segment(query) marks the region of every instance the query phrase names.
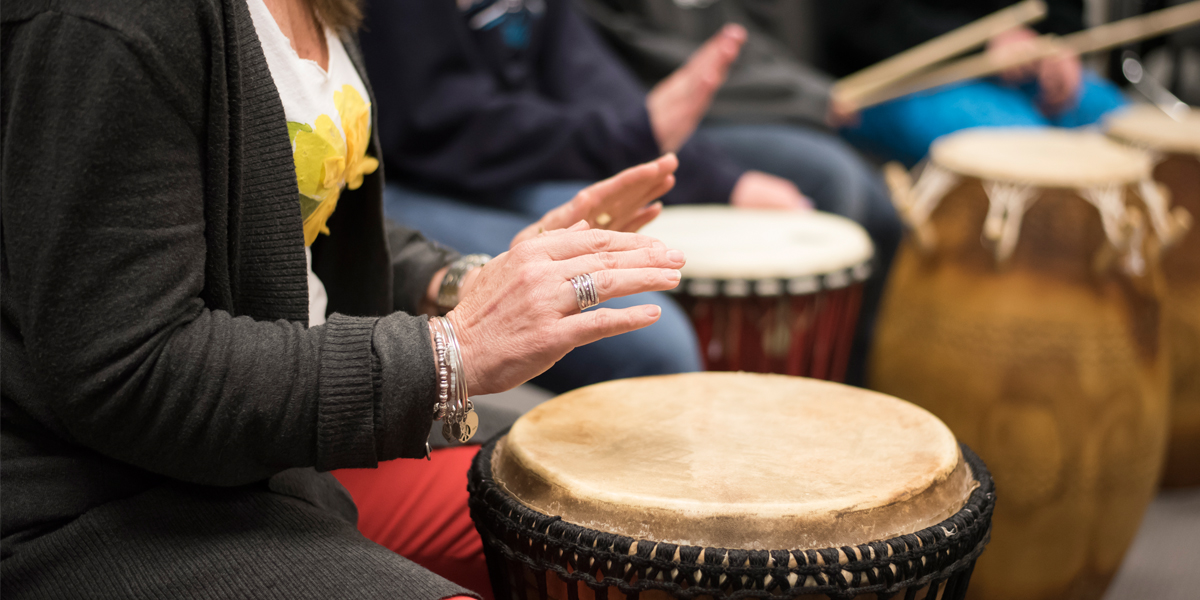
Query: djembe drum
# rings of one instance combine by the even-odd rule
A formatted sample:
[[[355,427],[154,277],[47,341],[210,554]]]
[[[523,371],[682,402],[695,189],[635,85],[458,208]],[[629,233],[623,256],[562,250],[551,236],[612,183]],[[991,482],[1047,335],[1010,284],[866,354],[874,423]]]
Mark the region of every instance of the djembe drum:
[[[1185,225],[1200,214],[1200,112],[1193,111],[1175,120],[1153,106],[1137,106],[1113,115],[1107,121],[1109,135],[1126,143],[1149,150],[1156,160],[1153,176],[1167,191],[1160,195],[1152,222],[1160,236],[1174,243],[1164,253],[1162,264],[1167,283],[1167,292],[1164,307],[1172,365],[1171,426],[1163,484],[1170,486],[1200,485],[1200,232],[1188,231]],[[1156,190],[1146,189],[1146,195],[1153,197]],[[1168,201],[1176,208],[1166,211]]]
[[[641,232],[683,251],[688,258],[676,295],[693,322],[708,370],[772,372],[841,381],[844,377],[859,312],[863,282],[870,276],[873,247],[867,232],[851,220],[827,213],[750,210],[713,206],[670,207]]]
[[[516,422],[506,436],[484,445],[469,474],[470,511],[484,543],[493,589],[498,600],[624,598],[891,598],[956,600],[964,596],[975,560],[987,545],[994,494],[987,468],[939,420],[923,409],[889,396],[818,380],[744,373],[697,373],[613,381],[581,388],[538,406]]]
[[[912,230],[900,247],[884,298],[872,352],[871,383],[875,389],[907,399],[932,411],[988,463],[1003,501],[996,510],[994,543],[975,571],[972,599],[1099,599],[1123,557],[1154,494],[1165,448],[1169,372],[1162,347],[1161,273],[1153,255],[1152,232],[1133,202],[1150,174],[1150,157],[1095,134],[1045,129],[975,129],[946,136],[934,144],[929,162],[914,187],[898,166],[887,171],[900,214]]]

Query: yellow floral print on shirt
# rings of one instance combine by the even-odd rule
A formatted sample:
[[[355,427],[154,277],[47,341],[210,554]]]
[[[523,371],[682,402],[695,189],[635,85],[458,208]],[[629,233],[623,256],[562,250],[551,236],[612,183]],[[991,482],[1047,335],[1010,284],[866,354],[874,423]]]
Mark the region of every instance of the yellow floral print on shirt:
[[[347,84],[334,94],[334,104],[340,117],[345,139],[331,118],[324,114],[319,116],[313,126],[298,122],[288,122],[289,136],[293,144],[294,159],[299,190],[306,246],[311,246],[319,233],[330,234],[326,222],[334,211],[343,186],[351,190],[358,189],[362,184],[364,176],[373,173],[378,167],[378,160],[366,155],[369,138],[369,106],[355,88]]]

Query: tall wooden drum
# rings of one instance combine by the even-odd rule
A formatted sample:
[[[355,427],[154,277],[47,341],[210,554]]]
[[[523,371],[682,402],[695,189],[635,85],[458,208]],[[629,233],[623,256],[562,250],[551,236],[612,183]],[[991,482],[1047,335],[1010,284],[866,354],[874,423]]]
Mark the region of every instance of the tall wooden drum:
[[[1174,243],[1165,250],[1162,263],[1167,282],[1167,294],[1164,308],[1172,363],[1172,397],[1171,430],[1163,482],[1167,486],[1200,486],[1200,233],[1193,224],[1190,231],[1184,226],[1200,214],[1200,113],[1195,109],[1177,121],[1153,106],[1137,106],[1113,115],[1107,121],[1109,135],[1126,143],[1148,150],[1155,158],[1154,177],[1166,190],[1157,213],[1163,217],[1152,222],[1165,238]],[[1168,212],[1166,203],[1174,204],[1174,208]]]
[[[506,436],[483,446],[469,474],[470,509],[483,541],[496,599],[556,600],[702,598],[962,599],[974,564],[988,541],[994,494],[987,468],[934,415],[896,398],[828,382],[784,376],[741,373],[697,373],[606,382],[570,392],[532,410],[516,422]]]
[[[878,322],[870,372],[872,387],[920,404],[945,421],[960,440],[976,449],[993,471],[999,496],[992,547],[976,568],[971,599],[1099,599],[1120,564],[1154,492],[1165,451],[1169,373],[1162,348],[1161,273],[1152,253],[1152,230],[1132,203],[1150,174],[1150,157],[1098,135],[1058,130],[977,129],[946,136],[933,145],[930,162],[912,186],[901,169],[888,172],[899,210],[911,229],[895,260]]]
[[[827,213],[736,209],[726,206],[683,206],[668,208],[641,232],[683,251],[689,260],[682,270],[683,280],[675,293],[694,324],[708,370],[770,372],[841,381],[845,374],[859,314],[863,282],[870,276],[874,249],[866,230],[849,219]]]

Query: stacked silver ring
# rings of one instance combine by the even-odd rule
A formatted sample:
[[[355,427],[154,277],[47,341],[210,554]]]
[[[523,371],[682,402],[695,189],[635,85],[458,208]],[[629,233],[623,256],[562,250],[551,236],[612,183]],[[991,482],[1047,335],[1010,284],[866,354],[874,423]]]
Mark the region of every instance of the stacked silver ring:
[[[577,303],[581,312],[600,303],[592,275],[589,272],[575,277],[570,280],[574,288],[576,296]]]

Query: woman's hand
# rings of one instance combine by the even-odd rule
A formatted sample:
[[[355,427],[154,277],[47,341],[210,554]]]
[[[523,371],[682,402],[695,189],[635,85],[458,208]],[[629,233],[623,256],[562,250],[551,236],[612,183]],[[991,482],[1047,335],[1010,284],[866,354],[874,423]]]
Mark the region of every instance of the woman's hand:
[[[653,87],[646,95],[646,107],[654,136],[662,151],[676,152],[688,141],[707,112],[717,91],[724,83],[730,70],[747,38],[747,31],[740,25],[731,23],[726,25],[692,54],[686,63]]]
[[[590,227],[616,231],[635,232],[655,218],[661,211],[661,203],[651,203],[674,187],[674,173],[678,166],[678,159],[672,154],[668,154],[654,161],[627,169],[610,178],[585,188],[570,201],[550,211],[540,219],[520,232],[511,242],[510,249],[544,232],[562,229],[585,219]]]
[[[680,251],[670,250],[660,241],[638,234],[591,229],[582,221],[567,229],[544,233],[495,258],[477,272],[477,278],[455,309],[447,315],[455,327],[461,348],[469,393],[473,395],[506,391],[543,372],[577,346],[651,325],[661,313],[659,306],[645,305],[622,309],[599,308],[580,314],[571,278],[591,272],[600,301],[642,292],[673,289],[678,283],[685,256]]]

